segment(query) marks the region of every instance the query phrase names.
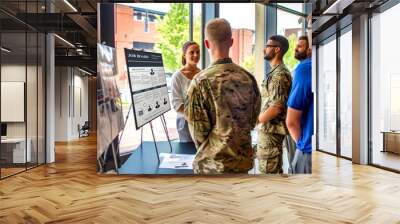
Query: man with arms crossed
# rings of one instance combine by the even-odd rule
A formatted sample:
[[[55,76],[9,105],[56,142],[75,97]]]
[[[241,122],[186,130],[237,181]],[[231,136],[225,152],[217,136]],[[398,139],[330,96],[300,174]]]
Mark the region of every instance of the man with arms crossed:
[[[196,75],[191,82],[188,91],[184,109],[186,118],[189,124],[189,129],[197,149],[197,152],[193,164],[194,173],[205,174],[236,173],[246,173],[253,168],[253,153],[250,132],[255,126],[260,109],[260,93],[255,79],[249,72],[232,62],[231,58],[229,58],[229,50],[233,43],[231,28],[229,23],[224,19],[218,18],[208,22],[205,29],[206,34],[205,45],[209,52],[212,62],[210,66]]]

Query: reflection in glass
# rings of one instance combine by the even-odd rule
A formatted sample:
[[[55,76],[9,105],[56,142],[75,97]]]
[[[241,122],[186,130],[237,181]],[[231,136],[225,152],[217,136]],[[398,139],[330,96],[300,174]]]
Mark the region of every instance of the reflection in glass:
[[[39,163],[45,163],[45,63],[46,57],[45,46],[46,42],[45,35],[32,27],[26,25],[23,21],[32,15],[31,20],[39,18],[31,13],[44,13],[46,9],[46,0],[38,0],[36,1],[0,1],[0,7],[6,8],[10,12],[14,12],[20,20],[17,20],[2,13],[0,15],[2,21],[0,34],[1,36],[0,44],[2,48],[0,61],[1,69],[1,103],[2,139],[0,147],[0,156],[1,178],[5,177],[35,166]]]
[[[2,178],[25,170],[26,162],[30,162],[31,151],[30,150],[29,145],[26,144],[26,123],[24,111],[25,107],[26,73],[27,75],[26,55],[27,51],[26,44],[26,32],[13,33],[9,32],[5,33],[1,33],[1,47],[7,49],[7,51],[1,50],[1,115],[1,123],[6,126],[6,132],[2,138],[1,143]],[[28,151],[26,150],[28,145]]]
[[[340,38],[340,125],[341,129],[340,145],[341,155],[352,159],[352,49],[352,34],[351,30],[343,34]]]
[[[336,153],[336,83],[336,39],[319,46],[318,51],[318,91],[318,101],[318,149],[332,153]]]
[[[398,59],[398,53],[400,50],[400,46],[397,44],[398,40],[397,30],[392,27],[398,27],[400,4],[399,4],[383,12],[373,16],[371,20],[371,39],[372,43],[371,52],[372,69],[371,80],[371,116],[372,125],[371,129],[372,139],[372,163],[400,171],[400,132],[400,107],[399,103],[400,89],[400,69]],[[389,132],[390,139],[385,140],[382,132]]]

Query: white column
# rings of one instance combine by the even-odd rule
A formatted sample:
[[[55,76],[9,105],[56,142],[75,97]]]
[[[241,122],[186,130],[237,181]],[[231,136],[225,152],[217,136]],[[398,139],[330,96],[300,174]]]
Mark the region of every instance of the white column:
[[[260,87],[265,75],[264,53],[265,37],[265,6],[262,4],[255,4],[256,25],[255,31],[256,29],[255,36],[256,36],[255,41],[256,48],[255,49],[255,74],[253,74],[255,77],[259,86]]]
[[[353,20],[352,29],[352,60],[353,64],[352,69],[353,74],[352,81],[352,93],[353,97],[352,104],[352,159],[354,163],[361,164],[368,164],[368,15],[363,15]]]
[[[46,163],[51,163],[55,161],[55,148],[54,144],[55,122],[55,51],[54,34],[47,34],[46,39],[46,61],[47,65],[46,70]]]

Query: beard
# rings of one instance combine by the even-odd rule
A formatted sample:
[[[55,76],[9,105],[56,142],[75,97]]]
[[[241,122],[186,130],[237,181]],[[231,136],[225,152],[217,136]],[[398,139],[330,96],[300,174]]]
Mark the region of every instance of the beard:
[[[300,52],[296,51],[295,54],[295,58],[298,60],[303,60],[307,58],[307,54],[306,51]]]
[[[264,59],[269,61],[275,57],[275,55],[271,53],[272,54],[266,54],[264,55]]]

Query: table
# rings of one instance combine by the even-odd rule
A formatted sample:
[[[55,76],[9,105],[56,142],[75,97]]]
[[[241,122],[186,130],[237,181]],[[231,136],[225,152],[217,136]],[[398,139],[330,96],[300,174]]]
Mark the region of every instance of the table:
[[[383,134],[383,148],[382,152],[390,152],[398,154],[400,154],[400,131],[384,131],[380,132]]]
[[[2,159],[5,159],[6,163],[22,163],[31,162],[31,146],[32,142],[30,138],[24,139],[26,138],[7,138],[5,139],[1,139],[1,155]],[[25,146],[26,142],[28,143],[25,152]]]

